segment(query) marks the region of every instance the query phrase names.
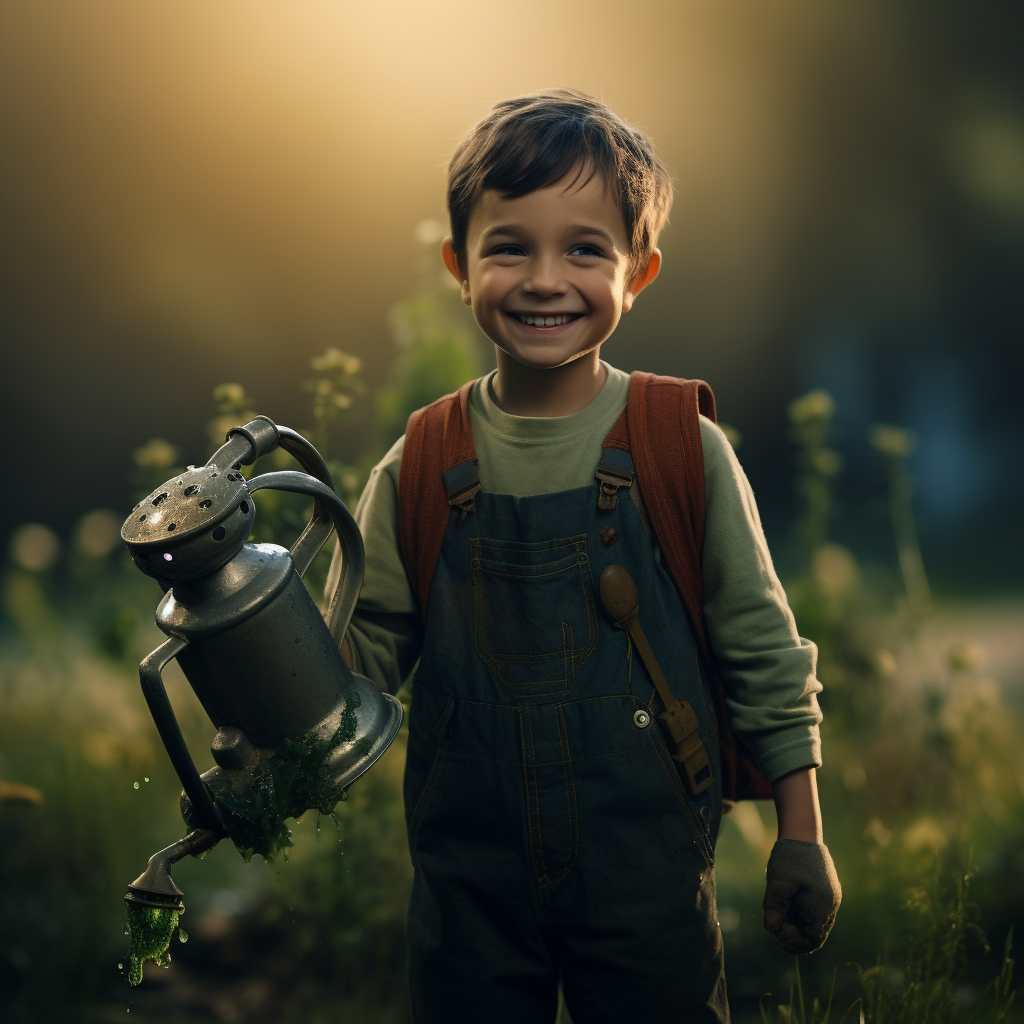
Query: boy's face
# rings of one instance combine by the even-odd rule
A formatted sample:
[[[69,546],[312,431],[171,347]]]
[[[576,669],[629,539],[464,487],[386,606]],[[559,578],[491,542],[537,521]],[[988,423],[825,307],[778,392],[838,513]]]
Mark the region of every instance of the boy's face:
[[[595,350],[612,334],[622,313],[629,310],[637,293],[656,276],[661,260],[657,250],[646,268],[629,277],[629,242],[622,213],[601,176],[596,175],[582,187],[564,182],[509,200],[494,192],[485,192],[472,211],[468,225],[465,267],[460,265],[447,238],[441,247],[447,267],[460,282],[463,300],[471,306],[477,323],[500,350],[526,366],[539,369],[559,367]]]

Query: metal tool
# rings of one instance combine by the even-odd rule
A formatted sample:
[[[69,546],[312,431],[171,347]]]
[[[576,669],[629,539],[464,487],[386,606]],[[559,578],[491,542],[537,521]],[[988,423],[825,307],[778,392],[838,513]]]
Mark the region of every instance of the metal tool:
[[[711,764],[699,733],[699,723],[695,712],[688,702],[678,700],[673,694],[638,621],[639,599],[634,581],[625,567],[613,563],[604,569],[599,580],[600,593],[604,607],[615,623],[627,633],[638,651],[665,709],[658,717],[664,725],[674,751],[671,756],[684,767],[688,791],[695,796],[705,791],[714,780]]]
[[[126,901],[181,899],[169,879],[169,864],[232,833],[227,796],[258,784],[262,768],[291,740],[323,744],[330,805],[380,757],[400,730],[402,703],[347,667],[338,653],[363,580],[364,552],[358,527],[334,489],[329,469],[314,447],[298,433],[260,417],[228,431],[227,441],[203,467],[193,467],[156,489],[134,508],[120,531],[136,565],[166,591],[157,609],[156,622],[169,637],[140,664],[141,685],[162,740],[183,787],[182,814],[193,831],[187,839],[154,856],[149,869],[129,887]],[[218,731],[211,748],[217,766],[200,776],[186,746],[163,685],[161,672],[175,658]],[[254,520],[253,492],[268,488],[296,492],[314,498],[313,517],[290,550],[274,544],[247,544]],[[300,578],[332,531],[337,533],[342,556],[340,576],[323,616]],[[295,457],[305,472],[285,471],[260,474],[247,481],[239,469],[280,446]],[[300,815],[308,807],[275,806],[279,820]]]

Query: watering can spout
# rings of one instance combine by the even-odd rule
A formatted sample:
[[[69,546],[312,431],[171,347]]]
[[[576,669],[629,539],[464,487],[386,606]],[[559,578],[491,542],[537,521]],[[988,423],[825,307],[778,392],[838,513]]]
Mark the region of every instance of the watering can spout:
[[[210,849],[224,837],[222,833],[198,828],[183,839],[152,855],[149,859],[146,870],[128,886],[124,899],[127,903],[174,910],[184,911],[183,894],[171,877],[171,866],[186,856],[200,854]]]

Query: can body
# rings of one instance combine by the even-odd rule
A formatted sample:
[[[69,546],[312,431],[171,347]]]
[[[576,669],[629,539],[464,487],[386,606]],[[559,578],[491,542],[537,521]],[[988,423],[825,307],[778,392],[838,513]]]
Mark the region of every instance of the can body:
[[[249,545],[214,575],[191,585],[175,585],[158,607],[157,622],[163,631],[190,641],[178,657],[182,670],[216,727],[239,727],[256,747],[275,749],[286,739],[303,736],[334,710],[353,680],[316,605],[294,568],[290,554],[276,545]]]

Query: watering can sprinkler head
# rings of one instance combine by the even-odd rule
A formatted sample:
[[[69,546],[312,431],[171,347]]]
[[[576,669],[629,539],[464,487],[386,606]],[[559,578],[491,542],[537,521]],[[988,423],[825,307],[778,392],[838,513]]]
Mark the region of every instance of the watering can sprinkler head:
[[[190,466],[185,472],[159,486],[136,505],[122,526],[121,534],[138,569],[158,580],[165,590],[175,583],[195,580],[211,574],[235,557],[243,548],[251,530],[255,512],[241,468],[277,447],[293,431],[279,427],[266,417],[258,417],[243,427],[232,428],[225,443],[203,467]]]

